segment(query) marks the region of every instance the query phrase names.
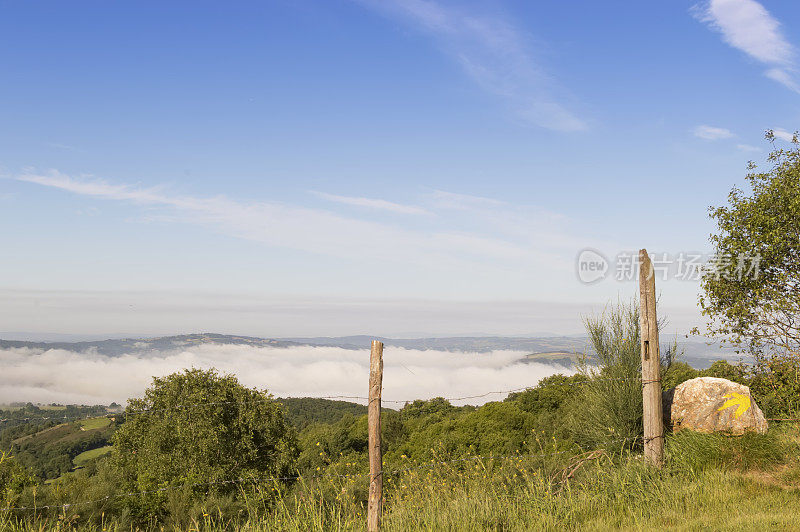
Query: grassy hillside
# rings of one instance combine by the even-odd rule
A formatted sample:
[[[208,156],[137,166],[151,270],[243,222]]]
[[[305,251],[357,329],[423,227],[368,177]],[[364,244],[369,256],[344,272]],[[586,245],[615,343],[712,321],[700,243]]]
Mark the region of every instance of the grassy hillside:
[[[12,440],[11,451],[20,464],[42,479],[54,479],[71,470],[74,465],[73,460],[82,453],[108,445],[115,428],[110,418],[101,417],[60,424]]]
[[[75,466],[82,466],[91,461],[106,455],[112,450],[112,446],[105,446],[85,451],[73,458],[73,462]]]

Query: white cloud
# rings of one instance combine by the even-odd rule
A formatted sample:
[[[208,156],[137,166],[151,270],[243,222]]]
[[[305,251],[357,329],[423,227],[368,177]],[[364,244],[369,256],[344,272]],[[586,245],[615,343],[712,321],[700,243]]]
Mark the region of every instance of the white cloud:
[[[795,134],[787,131],[781,128],[777,128],[772,130],[775,137],[779,139],[783,140],[787,142],[794,142]]]
[[[793,45],[787,41],[780,29],[780,22],[773,17],[762,4],[753,0],[711,0],[705,4],[694,8],[694,13],[697,18],[722,34],[723,40],[731,46],[742,51],[754,59],[771,67],[765,72],[766,76],[794,91],[798,92],[798,85],[794,78],[795,69],[794,64],[796,51]]]
[[[780,83],[791,90],[800,93],[800,87],[791,74],[784,69],[774,68],[765,72],[765,75],[769,78]]]
[[[695,128],[693,132],[696,137],[708,140],[717,140],[731,138],[735,135],[729,130],[724,128],[714,127],[706,125],[700,125]]]
[[[526,122],[557,131],[578,131],[587,129],[587,124],[557,100],[554,94],[560,92],[551,78],[545,74],[532,56],[522,34],[509,23],[499,18],[449,7],[431,0],[360,0],[362,4],[383,13],[409,21],[435,38],[443,48],[461,67],[468,76],[484,90],[505,100],[517,117]]]
[[[761,148],[754,146],[746,144],[737,144],[737,149],[743,152],[758,152],[762,151]]]
[[[404,214],[419,215],[429,215],[431,213],[422,208],[417,206],[400,204],[380,199],[336,195],[327,193],[314,191],[313,193],[318,196],[329,201],[349,205]]]
[[[503,206],[504,202],[495,199],[438,190],[434,190],[429,196],[433,203],[439,208],[459,210],[470,210],[486,208],[493,208]]]
[[[221,196],[202,198],[169,194],[163,187],[143,188],[96,179],[79,179],[54,171],[45,175],[30,173],[18,176],[18,180],[98,198],[130,202],[157,211],[149,218],[208,226],[236,237],[257,241],[270,245],[337,257],[350,258],[361,255],[368,249],[370,259],[422,265],[442,269],[482,265],[495,270],[512,260],[518,263],[543,265],[552,269],[568,267],[575,239],[564,233],[567,219],[545,211],[521,208],[486,208],[492,201],[483,201],[485,207],[473,209],[460,217],[449,216],[439,220],[437,226],[411,229],[392,225],[387,222],[341,215],[325,210],[315,209],[275,202],[251,202],[237,201]],[[375,207],[381,200],[365,200]],[[520,227],[537,229],[519,232]]]
[[[268,390],[278,396],[364,396],[367,388],[369,351],[327,347],[259,348],[236,345],[203,345],[169,352],[140,354],[132,353],[116,357],[62,350],[0,349],[0,363],[4,369],[0,376],[0,402],[20,401],[94,404],[123,403],[129,398],[141,396],[153,376],[161,376],[190,367],[207,368],[215,367],[223,372],[236,375],[244,385]],[[556,373],[572,374],[571,369],[543,364],[526,364],[519,361],[528,353],[512,351],[481,353],[406,350],[388,346],[384,353],[384,379],[383,396],[389,408],[403,406],[389,401],[423,399],[439,396],[460,397],[533,386],[543,377]],[[486,397],[460,401],[456,404],[479,404],[504,398],[504,394],[494,394]]]

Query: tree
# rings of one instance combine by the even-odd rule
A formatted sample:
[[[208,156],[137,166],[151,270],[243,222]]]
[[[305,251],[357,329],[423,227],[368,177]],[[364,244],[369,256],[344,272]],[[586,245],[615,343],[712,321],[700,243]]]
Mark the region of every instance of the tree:
[[[700,302],[703,313],[710,318],[709,333],[727,336],[733,344],[757,354],[768,355],[796,350],[800,347],[800,146],[795,135],[792,149],[775,149],[768,158],[772,168],[760,173],[754,163],[749,163],[746,178],[751,190],[749,195],[735,186],[728,195],[728,205],[709,208],[710,216],[718,224],[718,233],[710,236],[714,248],[713,267],[705,270],[701,281],[703,292]],[[768,130],[767,139],[773,142],[774,134]]]
[[[297,451],[295,431],[285,419],[283,408],[267,392],[243,387],[234,376],[221,376],[214,370],[190,369],[161,378],[155,378],[142,399],[131,399],[125,412],[125,421],[114,435],[111,465],[121,473],[126,489],[134,491],[151,491],[171,486],[192,486],[191,490],[198,496],[207,492],[234,493],[239,489],[238,479],[290,476],[294,473]]]

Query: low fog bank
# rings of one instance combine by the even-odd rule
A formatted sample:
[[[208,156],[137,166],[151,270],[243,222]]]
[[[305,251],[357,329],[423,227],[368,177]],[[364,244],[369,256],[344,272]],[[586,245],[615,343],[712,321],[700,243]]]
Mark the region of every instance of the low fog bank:
[[[26,348],[0,350],[0,403],[19,401],[39,403],[94,404],[125,403],[128,398],[141,396],[154,376],[162,376],[187,368],[216,368],[224,373],[234,374],[245,386],[263,388],[277,396],[288,397],[344,395],[363,396],[367,395],[369,351],[324,347],[259,348],[238,345],[203,345],[174,351],[143,355],[134,353],[114,357],[56,349],[40,350]],[[574,370],[560,366],[520,361],[528,352],[514,351],[496,351],[488,353],[425,351],[386,347],[384,354],[383,399],[388,400],[409,400],[436,397],[460,397],[533,386],[542,378],[555,373],[573,374]],[[458,401],[454,404],[479,404],[504,398],[506,394],[494,394],[484,397]],[[386,407],[402,406],[387,402]]]

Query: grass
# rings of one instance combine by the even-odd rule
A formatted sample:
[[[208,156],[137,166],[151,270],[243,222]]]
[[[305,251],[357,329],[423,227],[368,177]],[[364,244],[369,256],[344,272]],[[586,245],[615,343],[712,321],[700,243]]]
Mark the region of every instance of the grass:
[[[385,476],[384,531],[427,530],[652,530],[742,530],[775,529],[797,530],[800,526],[800,428],[788,426],[772,428],[768,435],[750,435],[744,438],[687,433],[671,436],[667,442],[667,463],[660,472],[643,465],[640,455],[596,453],[569,474],[578,462],[573,454],[544,457],[522,455],[504,460],[469,459],[432,466],[407,462],[408,470]],[[365,478],[345,475],[303,482],[284,492],[280,486],[263,485],[244,487],[242,509],[249,517],[240,521],[222,499],[199,506],[189,506],[172,522],[165,523],[164,530],[241,530],[245,532],[319,530],[364,530]],[[0,521],[0,528],[15,531],[39,530],[64,526],[77,512],[68,511],[48,522],[18,523]],[[87,530],[131,530],[130,524],[101,517],[101,509],[86,506],[79,511],[84,517],[96,511],[97,522],[81,527]],[[165,506],[175,505],[181,494],[165,497]]]
[[[84,430],[92,430],[104,428],[111,424],[111,420],[107,417],[97,417],[79,421],[80,427]]]
[[[75,466],[80,466],[90,461],[105,455],[111,452],[112,446],[106,446],[94,449],[83,452],[72,459]]]

